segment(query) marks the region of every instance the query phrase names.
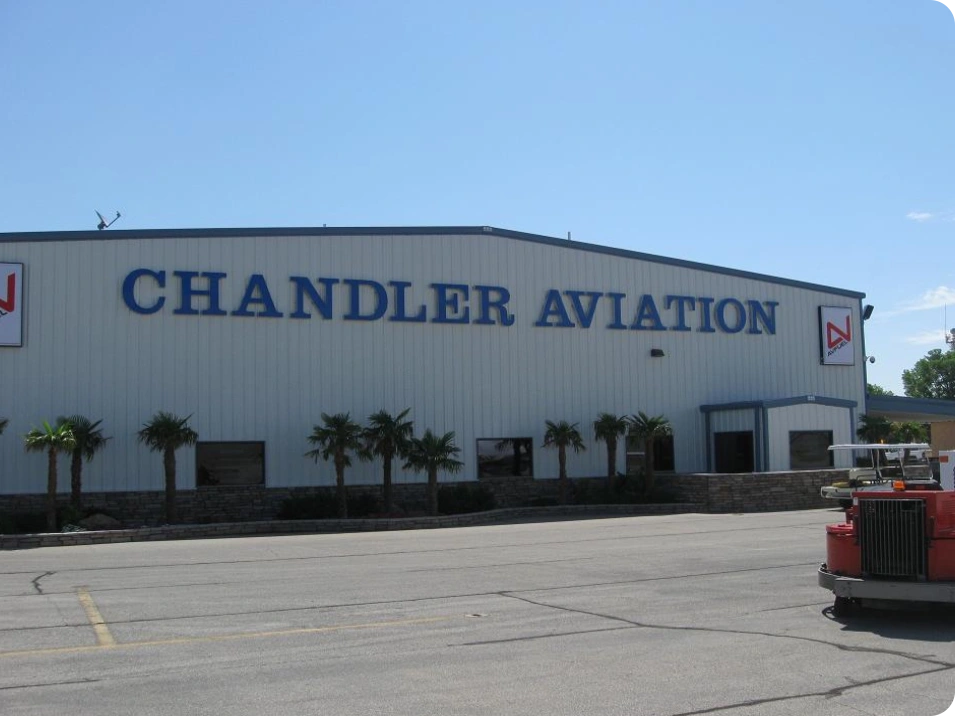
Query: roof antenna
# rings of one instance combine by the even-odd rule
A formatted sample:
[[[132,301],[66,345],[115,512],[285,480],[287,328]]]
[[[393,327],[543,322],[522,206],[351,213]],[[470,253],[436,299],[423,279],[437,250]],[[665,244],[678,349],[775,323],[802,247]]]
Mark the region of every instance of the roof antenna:
[[[103,216],[99,212],[94,210],[100,220],[97,226],[97,230],[103,230],[110,227],[117,220],[122,216],[119,211],[116,212],[116,216],[111,221],[107,222]]]

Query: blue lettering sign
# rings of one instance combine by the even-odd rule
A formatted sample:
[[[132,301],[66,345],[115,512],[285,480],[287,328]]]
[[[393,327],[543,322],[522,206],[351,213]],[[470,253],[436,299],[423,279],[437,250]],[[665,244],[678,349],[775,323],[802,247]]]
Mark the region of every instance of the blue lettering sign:
[[[276,310],[264,276],[260,274],[253,274],[249,279],[239,307],[231,315],[240,316],[282,317],[282,313]],[[263,308],[257,312],[251,312],[248,307],[253,304],[259,305]]]
[[[389,318],[390,321],[403,322],[426,322],[427,318],[427,306],[421,305],[417,314],[409,317],[406,313],[406,298],[405,293],[408,288],[412,286],[411,282],[399,281],[392,281],[388,284],[395,288],[395,314]]]
[[[333,304],[332,285],[339,283],[339,279],[325,278],[320,278],[316,281],[324,288],[324,294],[319,294],[309,278],[298,276],[293,276],[289,279],[295,286],[295,309],[289,316],[293,318],[306,319],[311,318],[311,314],[306,312],[304,308],[304,297],[307,295],[312,304],[324,319],[329,320],[333,317]]]
[[[599,299],[603,294],[598,292],[566,291],[565,293],[570,299],[579,324],[583,328],[589,328],[593,320]],[[590,300],[586,310],[581,301],[581,296],[587,296]]]
[[[388,301],[386,289],[382,284],[369,280],[346,279],[342,282],[350,287],[349,295],[350,299],[349,305],[350,311],[342,317],[346,320],[375,321],[383,317],[388,309]],[[363,314],[361,308],[362,287],[371,288],[375,299],[375,305],[371,312]]]
[[[124,302],[131,311],[141,314],[152,314],[162,310],[166,299],[160,295],[151,306],[143,306],[136,301],[135,294],[135,286],[140,277],[148,276],[153,279],[160,288],[165,288],[166,271],[154,271],[143,268],[130,271],[124,280],[122,288],[122,294]]]
[[[200,273],[189,271],[175,271],[174,275],[180,280],[180,305],[173,312],[180,315],[226,315],[226,312],[219,307],[219,281],[228,275],[224,273],[206,272]],[[208,297],[208,307],[201,311],[195,309],[192,305],[193,296]],[[199,277],[205,278],[208,282],[208,288],[200,289],[193,286],[193,279]]]
[[[662,322],[654,301],[651,295],[645,294],[641,296],[639,307],[636,317],[630,327],[633,330],[667,330]],[[645,325],[645,321],[650,321],[650,325]]]
[[[505,326],[513,325],[515,319],[508,311],[506,305],[510,298],[510,294],[505,288],[497,286],[487,286],[477,285],[473,287],[479,295],[480,317],[473,323],[483,325],[490,325],[499,324]],[[492,308],[497,314],[497,321],[491,318]]]
[[[416,287],[411,281],[391,280],[386,284],[370,279],[310,278],[299,275],[288,276],[290,291],[287,295],[291,308],[288,318],[310,320],[315,312],[321,319],[372,322],[384,319],[396,323],[468,324],[511,327],[518,319],[510,304],[512,296],[506,287],[497,285],[445,283],[428,284],[434,304],[414,297]],[[662,314],[653,295],[646,292],[628,299],[628,293],[553,289],[546,290],[535,326],[590,329],[597,320],[607,330],[663,331],[736,334],[745,331],[750,335],[776,335],[778,301],[664,294]],[[223,307],[223,286],[228,279],[226,272],[177,270],[171,273],[178,279],[176,316],[240,316],[278,318],[287,315],[277,307],[264,274],[252,274],[246,281],[238,307],[230,312]],[[158,313],[165,308],[166,271],[143,268],[132,269],[122,281],[122,300],[131,312],[146,315]],[[623,322],[624,312],[633,310],[631,324]],[[473,293],[476,318],[472,322],[470,301]],[[335,312],[335,305],[344,301],[348,310]],[[148,279],[154,286],[139,283]]]
[[[545,298],[545,302],[538,320],[534,325],[541,327],[574,327],[575,323],[571,322],[561,297],[560,291],[556,289],[550,289]],[[554,323],[549,322],[551,318],[556,318],[558,322]]]
[[[432,319],[431,323],[460,324],[467,324],[470,320],[469,308],[467,304],[469,292],[469,286],[458,284],[430,284],[435,293],[436,307],[436,317]]]

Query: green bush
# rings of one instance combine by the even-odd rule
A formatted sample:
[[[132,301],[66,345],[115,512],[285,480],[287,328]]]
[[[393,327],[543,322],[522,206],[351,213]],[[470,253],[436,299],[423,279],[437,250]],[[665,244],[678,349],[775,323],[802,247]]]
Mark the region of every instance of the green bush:
[[[336,496],[331,492],[323,492],[316,494],[290,497],[284,500],[276,516],[277,520],[336,519],[338,514]],[[379,497],[372,493],[362,492],[348,495],[348,518],[361,518],[376,515],[379,511]]]
[[[493,494],[485,485],[470,485],[463,482],[453,486],[444,486],[439,489],[438,496],[438,512],[445,515],[469,513],[492,510],[495,506],[495,499]]]
[[[46,532],[46,521],[44,513],[19,513],[0,515],[0,534],[25,534]]]
[[[67,504],[59,507],[57,510],[57,521],[58,527],[62,530],[67,524],[77,525],[84,517],[88,516],[89,511],[85,512],[78,510],[71,505]]]
[[[551,497],[534,497],[527,500],[523,505],[525,507],[552,507],[558,505],[558,499]]]
[[[281,520],[328,519],[337,517],[337,504],[334,494],[324,492],[311,495],[298,496],[290,497],[284,500],[275,518]]]
[[[361,518],[377,515],[380,511],[379,497],[375,494],[368,492],[363,492],[355,494],[348,494],[348,514],[349,518]]]

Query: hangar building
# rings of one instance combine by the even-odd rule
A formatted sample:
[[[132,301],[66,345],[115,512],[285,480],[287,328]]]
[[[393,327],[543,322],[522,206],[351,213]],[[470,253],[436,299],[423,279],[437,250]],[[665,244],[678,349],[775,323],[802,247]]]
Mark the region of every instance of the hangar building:
[[[348,412],[361,423],[374,411],[409,409],[417,431],[455,432],[467,481],[500,468],[509,447],[519,446],[519,473],[546,480],[557,477],[557,452],[542,447],[546,419],[578,422],[589,450],[568,460],[571,477],[604,475],[607,453],[593,438],[592,422],[600,413],[665,415],[674,433],[658,450],[659,468],[682,472],[760,472],[831,466],[828,444],[850,442],[866,400],[862,292],[490,227],[429,227],[425,228],[299,228],[118,231],[0,234],[0,415],[11,421],[0,443],[0,494],[43,493],[45,468],[39,456],[26,454],[19,436],[46,420],[76,412],[101,421],[111,442],[84,470],[84,491],[163,490],[162,462],[137,442],[136,431],[158,410],[189,416],[201,442],[178,453],[180,490],[204,484],[258,484],[275,487],[334,484],[334,470],[305,458],[306,438],[323,413]],[[379,483],[380,465],[356,463],[347,473],[349,485]],[[397,470],[396,483],[423,481],[425,476]],[[69,472],[63,465],[59,488],[69,491]],[[618,470],[627,468],[623,449]]]

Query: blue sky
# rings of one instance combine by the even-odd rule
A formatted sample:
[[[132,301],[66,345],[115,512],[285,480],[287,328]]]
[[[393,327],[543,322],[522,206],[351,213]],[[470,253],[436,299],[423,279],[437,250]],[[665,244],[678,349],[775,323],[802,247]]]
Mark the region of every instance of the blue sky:
[[[955,17],[936,0],[762,0],[481,1],[183,2],[0,0],[0,232],[94,229],[95,211],[124,213],[115,228],[281,226],[490,225],[653,253],[863,291],[876,309],[866,328],[870,380],[902,394],[901,373],[932,348],[944,348],[943,330],[955,326],[955,139],[951,130],[955,109]]]

